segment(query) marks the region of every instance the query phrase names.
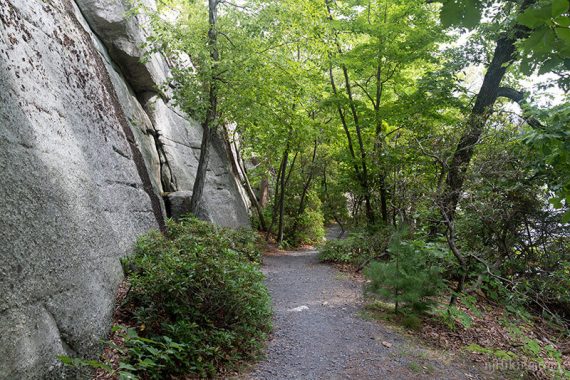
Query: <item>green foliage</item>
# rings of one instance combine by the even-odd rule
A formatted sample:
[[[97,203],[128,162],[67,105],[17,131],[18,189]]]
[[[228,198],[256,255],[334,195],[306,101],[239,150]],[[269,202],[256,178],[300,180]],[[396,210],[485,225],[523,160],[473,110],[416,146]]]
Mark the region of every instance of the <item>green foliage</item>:
[[[171,368],[175,367],[180,360],[185,360],[186,356],[185,352],[190,348],[186,345],[173,342],[170,338],[166,336],[150,339],[139,336],[136,329],[123,326],[114,326],[113,330],[122,341],[122,345],[118,345],[111,341],[105,343],[106,345],[115,350],[124,358],[128,358],[128,361],[120,361],[115,369],[111,363],[107,364],[97,360],[87,360],[79,358],[74,358],[66,356],[59,356],[58,358],[64,365],[76,368],[80,368],[85,367],[93,369],[101,369],[121,380],[135,380],[140,378],[151,379],[162,379],[165,372],[171,372]]]
[[[487,144],[480,146],[467,182],[461,205],[462,209],[455,220],[456,230],[465,252],[472,252],[489,264],[483,266],[480,261],[470,262],[468,281],[481,276],[481,288],[489,298],[501,303],[520,307],[524,305],[536,307],[537,302],[549,305],[550,310],[563,315],[570,315],[570,294],[567,290],[569,285],[567,276],[569,257],[567,229],[564,224],[564,212],[568,210],[563,204],[558,211],[551,205],[557,201],[547,199],[563,196],[564,184],[568,176],[563,174],[570,169],[566,167],[563,134],[552,134],[553,142],[548,144],[547,130],[533,130],[522,136],[519,127],[506,125],[500,130],[487,132]],[[560,114],[557,123],[548,124],[560,129]],[[538,113],[536,117],[547,119],[545,115]],[[507,279],[499,281],[497,276]]]
[[[442,269],[434,263],[429,250],[419,249],[412,243],[403,240],[401,232],[394,234],[390,243],[389,250],[391,256],[388,262],[373,262],[365,269],[365,275],[370,281],[366,290],[394,302],[396,312],[405,307],[410,309],[412,313],[422,313],[431,309],[435,303],[433,297],[437,296],[444,286],[441,276]]]
[[[470,344],[465,347],[465,351],[466,350],[470,352],[486,354],[502,360],[512,360],[517,358],[516,354],[510,351],[508,351],[497,349],[486,348],[481,346],[477,344]]]
[[[238,229],[223,229],[224,232],[220,235],[227,240],[229,248],[230,248],[244,256],[249,261],[260,264],[262,259],[262,249],[266,244],[262,237],[248,228],[242,228]]]
[[[322,262],[327,262],[344,264],[353,263],[358,257],[359,259],[362,249],[355,245],[355,240],[353,236],[349,236],[348,238],[339,240],[330,240],[326,242],[324,246],[319,249],[318,259]]]
[[[293,246],[298,246],[304,244],[317,244],[322,242],[325,235],[324,220],[322,212],[318,210],[307,209],[301,214],[297,216],[296,229],[295,231],[287,235]]]
[[[516,30],[523,33],[519,36],[518,47],[520,54],[520,70],[525,75],[530,75],[536,72],[542,74],[554,72],[560,75],[559,84],[567,89],[570,84],[570,77],[568,73],[570,66],[570,13],[568,0],[543,0],[514,3],[506,0],[494,2],[489,2],[478,0],[442,0],[442,5],[440,17],[442,24],[446,27],[463,27],[471,29],[479,28],[495,30],[502,27],[506,27],[509,34],[514,34]],[[493,19],[497,24],[486,25],[480,21],[483,15],[494,15]],[[527,4],[524,8],[520,4]]]
[[[543,341],[536,339],[534,334],[527,334],[526,329],[522,326],[517,324],[511,317],[502,322],[508,328],[509,336],[516,342],[516,346],[519,347],[519,353],[526,358],[540,367],[549,378],[569,378],[570,372],[564,368],[563,357],[561,352],[551,344],[547,344]],[[528,324],[530,319],[524,318]]]
[[[310,190],[305,197],[307,197],[306,206],[302,213],[298,214],[294,211],[286,220],[285,229],[288,243],[293,246],[299,246],[305,244],[312,245],[322,243],[324,239],[325,235],[324,219],[321,202],[316,193]],[[297,201],[292,203],[296,205]]]
[[[118,372],[120,380],[125,379],[136,379],[140,377],[152,379],[162,379],[165,373],[170,373],[177,366],[180,361],[186,360],[188,351],[192,349],[186,344],[177,343],[167,336],[156,337],[152,339],[141,337],[134,328],[129,328],[122,326],[116,326],[114,331],[118,331],[118,336],[122,338],[123,342],[123,346],[111,345],[121,354],[129,360],[119,362]]]
[[[318,257],[320,261],[345,264],[361,265],[373,258],[380,256],[386,252],[392,231],[391,227],[383,227],[370,230],[363,230],[359,232],[352,232],[344,239],[335,239],[327,241],[324,246],[320,247]]]
[[[446,308],[439,311],[438,315],[446,326],[451,330],[455,331],[459,325],[464,329],[467,329],[473,326],[473,320],[469,314],[455,306],[450,306]]]
[[[519,47],[523,55],[523,61],[521,67],[525,74],[531,74],[537,67],[540,74],[555,70],[561,67],[567,70],[570,69],[570,23],[569,0],[542,0],[527,9],[516,18],[518,22],[531,30],[530,36],[525,40],[520,43]]]
[[[407,314],[402,318],[401,322],[403,326],[409,329],[414,330],[419,330],[421,327],[421,320],[417,315],[413,314]]]
[[[259,258],[254,248],[256,238],[245,232],[231,232],[191,218],[182,218],[179,223],[168,222],[168,233],[164,236],[157,232],[149,233],[139,239],[134,254],[125,261],[125,268],[131,268],[129,275],[131,286],[127,301],[139,325],[144,326],[143,337],[134,336],[132,330],[127,330],[129,341],[126,363],[141,372],[154,378],[162,378],[171,374],[193,373],[202,376],[212,376],[222,367],[232,367],[244,360],[255,358],[259,353],[270,326],[271,311],[269,297],[257,264],[251,261]]]
[[[100,361],[92,359],[86,359],[74,357],[70,357],[65,355],[61,355],[56,358],[62,363],[62,364],[69,367],[76,368],[86,367],[94,369],[102,369],[106,371],[110,372],[112,371],[112,367]]]
[[[562,221],[565,223],[570,223],[570,176],[567,174],[570,173],[570,131],[567,126],[570,120],[570,102],[565,103],[547,111],[534,111],[537,117],[545,121],[545,127],[542,129],[528,129],[523,141],[531,147],[535,155],[534,159],[537,173],[543,175],[554,195],[549,202],[557,209],[564,209],[565,211]]]
[[[441,12],[441,20],[443,25],[447,27],[454,26],[463,26],[469,28],[473,28],[479,25],[482,16],[481,7],[481,2],[478,0],[444,0]]]

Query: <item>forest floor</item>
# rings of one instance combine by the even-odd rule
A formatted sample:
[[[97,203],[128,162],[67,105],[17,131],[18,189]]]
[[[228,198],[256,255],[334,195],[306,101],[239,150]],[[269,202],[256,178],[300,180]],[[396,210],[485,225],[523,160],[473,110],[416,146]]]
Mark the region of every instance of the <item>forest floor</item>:
[[[273,300],[274,316],[274,331],[267,346],[266,358],[260,362],[247,374],[240,377],[248,379],[477,379],[494,377],[479,363],[474,363],[461,353],[449,352],[427,347],[416,338],[375,320],[366,319],[363,310],[365,303],[362,293],[363,280],[339,271],[330,265],[319,263],[316,250],[298,250],[294,251],[268,253],[265,258],[263,270],[267,277],[266,282]]]

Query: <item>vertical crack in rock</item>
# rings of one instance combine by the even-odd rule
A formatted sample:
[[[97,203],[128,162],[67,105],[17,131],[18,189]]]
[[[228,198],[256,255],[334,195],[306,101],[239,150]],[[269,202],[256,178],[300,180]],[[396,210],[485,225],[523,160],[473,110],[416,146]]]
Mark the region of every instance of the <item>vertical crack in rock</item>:
[[[144,191],[147,193],[151,201],[153,212],[158,223],[161,231],[165,231],[165,222],[159,197],[154,193],[150,176],[146,167],[143,156],[138,147],[133,133],[121,106],[119,102],[118,97],[113,85],[109,74],[106,69],[102,58],[94,46],[90,36],[78,20],[72,3],[75,0],[67,0],[66,7],[71,20],[82,34],[88,48],[94,61],[94,65],[105,85],[105,90],[110,96],[114,111],[118,118],[132,153],[132,157],[136,167],[139,176],[143,184]],[[77,4],[76,5],[78,10],[81,11]]]
[[[165,151],[164,146],[164,142],[161,141],[160,136],[160,132],[156,128],[153,122],[151,120],[151,124],[153,128],[151,132],[149,129],[148,133],[152,135],[154,142],[155,146],[159,156],[160,174],[160,178],[164,193],[174,192],[178,190],[177,180],[173,172],[167,157],[166,149]]]
[[[159,179],[162,186],[162,191],[167,193],[178,191],[178,187],[177,180],[168,159],[167,153],[164,147],[164,143],[161,139],[160,131],[152,120],[151,116],[144,106],[146,100],[154,96],[160,96],[165,102],[167,101],[160,93],[150,88],[157,85],[157,83],[152,83],[155,79],[150,72],[143,76],[145,79],[141,81],[141,77],[133,76],[130,69],[140,73],[144,72],[144,64],[134,57],[130,57],[121,51],[115,44],[114,40],[103,34],[98,29],[97,25],[90,24],[98,22],[84,14],[83,9],[89,4],[82,1],[74,0],[93,34],[99,39],[107,51],[114,67],[121,75],[132,91],[135,97],[149,118],[152,129],[148,129],[142,132],[152,137],[154,143],[154,147],[159,158]],[[125,27],[124,33],[128,35],[128,27]],[[156,190],[160,193],[160,188]]]

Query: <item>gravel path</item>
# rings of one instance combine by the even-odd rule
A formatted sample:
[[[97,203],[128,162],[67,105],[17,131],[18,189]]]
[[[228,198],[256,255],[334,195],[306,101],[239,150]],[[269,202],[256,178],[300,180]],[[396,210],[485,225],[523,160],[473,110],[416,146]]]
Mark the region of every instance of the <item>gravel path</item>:
[[[315,251],[295,251],[265,257],[263,270],[267,276],[267,284],[273,299],[274,313],[274,333],[268,345],[266,359],[258,364],[246,378],[251,379],[424,379],[472,379],[481,378],[478,371],[461,362],[453,362],[453,356],[445,356],[420,347],[409,338],[391,330],[375,321],[367,321],[358,316],[362,304],[362,285],[330,266],[318,262]]]

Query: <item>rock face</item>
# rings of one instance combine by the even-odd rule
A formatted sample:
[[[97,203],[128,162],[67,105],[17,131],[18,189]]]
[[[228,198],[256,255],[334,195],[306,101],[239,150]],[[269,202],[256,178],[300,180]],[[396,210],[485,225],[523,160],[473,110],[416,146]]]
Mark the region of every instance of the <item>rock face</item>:
[[[163,195],[191,191],[200,150],[201,128],[157,95],[156,88],[168,75],[168,65],[156,54],[145,64],[140,63],[141,52],[140,44],[144,39],[140,18],[125,18],[126,7],[120,0],[0,0],[0,211],[0,379],[40,379],[65,377],[65,372],[56,359],[57,355],[83,356],[96,353],[100,340],[108,331],[117,286],[122,277],[119,258],[129,253],[137,236],[149,230],[163,226],[166,213]],[[214,143],[205,194],[204,211],[211,221],[228,226],[244,226],[249,224],[247,205],[229,164],[229,156],[220,139]]]

